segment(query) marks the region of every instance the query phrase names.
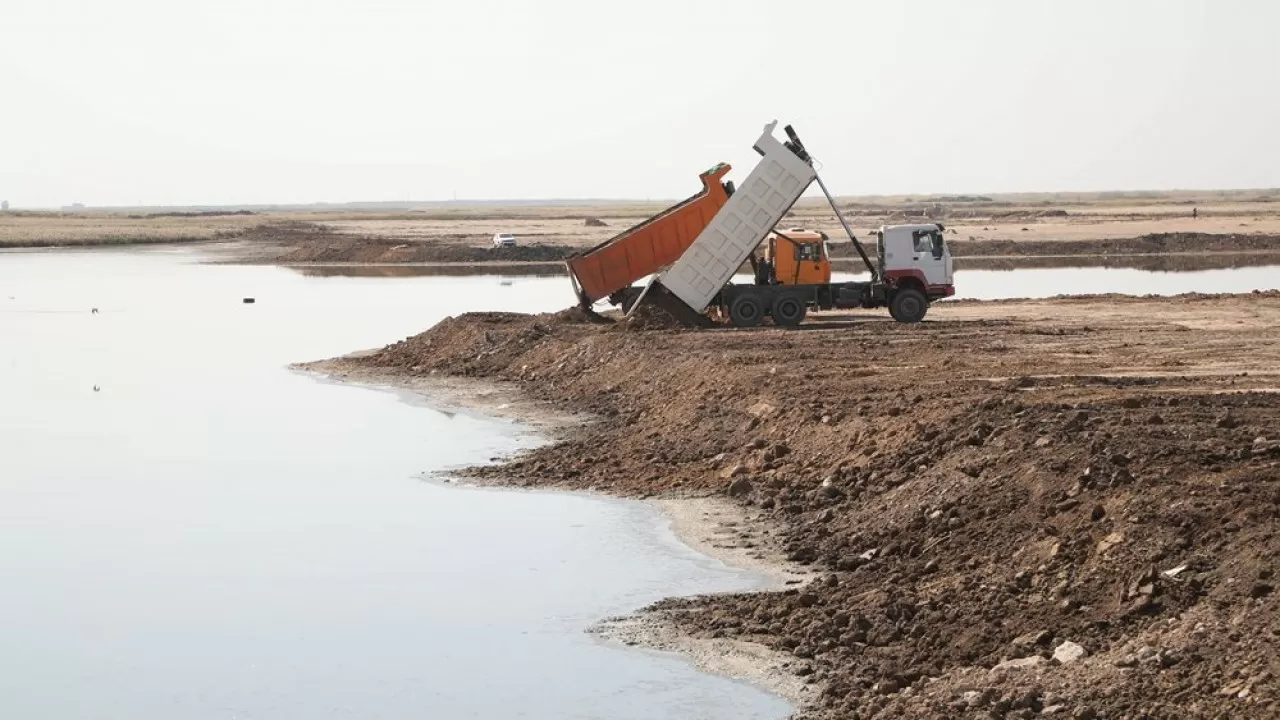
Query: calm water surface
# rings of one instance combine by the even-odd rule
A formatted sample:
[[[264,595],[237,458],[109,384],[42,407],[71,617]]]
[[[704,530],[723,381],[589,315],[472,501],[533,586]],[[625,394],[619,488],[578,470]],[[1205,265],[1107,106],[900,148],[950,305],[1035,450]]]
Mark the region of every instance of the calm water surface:
[[[761,579],[728,569],[679,545],[653,511],[636,504],[561,494],[459,489],[422,482],[421,473],[482,460],[536,441],[511,423],[434,411],[395,393],[327,383],[286,369],[286,364],[385,344],[466,309],[551,310],[570,304],[568,284],[491,278],[309,278],[284,269],[198,265],[186,251],[0,253],[0,717],[26,720],[240,718],[780,718],[790,710],[781,700],[739,683],[698,673],[678,658],[607,646],[582,632],[595,621],[671,594],[751,588]]]

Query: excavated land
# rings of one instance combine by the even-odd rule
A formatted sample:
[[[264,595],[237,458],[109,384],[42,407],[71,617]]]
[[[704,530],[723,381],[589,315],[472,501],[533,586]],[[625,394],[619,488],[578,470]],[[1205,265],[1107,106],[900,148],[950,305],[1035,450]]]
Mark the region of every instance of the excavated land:
[[[735,527],[726,540],[741,547],[778,550],[816,575],[814,582],[782,591],[665,600],[647,612],[694,638],[745,641],[786,654],[786,668],[812,690],[798,718],[1272,718],[1280,716],[1280,596],[1275,592],[1280,552],[1280,291],[1244,295],[1155,297],[1108,296],[936,304],[925,323],[903,326],[874,313],[822,313],[795,329],[673,329],[663,322],[596,324],[576,310],[541,316],[481,312],[448,319],[424,333],[343,364],[407,377],[458,376],[516,384],[528,397],[595,419],[563,433],[555,443],[468,473],[481,481],[601,491],[628,497],[714,495],[739,503],[752,522]]]

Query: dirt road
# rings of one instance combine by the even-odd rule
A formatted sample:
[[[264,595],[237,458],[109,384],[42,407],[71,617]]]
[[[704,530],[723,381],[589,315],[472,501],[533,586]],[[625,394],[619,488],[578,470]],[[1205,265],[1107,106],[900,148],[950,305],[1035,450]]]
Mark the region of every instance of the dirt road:
[[[806,718],[1035,717],[1276,717],[1280,712],[1276,560],[1280,547],[1280,293],[1162,298],[1099,297],[940,304],[921,325],[900,325],[874,314],[822,313],[797,330],[644,331],[586,322],[572,310],[553,315],[469,314],[348,364],[411,376],[455,375],[515,382],[531,397],[599,418],[558,442],[497,466],[474,469],[475,477],[531,486],[591,488],[628,496],[691,494],[729,495],[758,519],[735,538],[747,548],[774,544],[821,576],[802,590],[667,601],[654,610],[696,637],[746,640],[792,655],[789,669],[815,690]]]

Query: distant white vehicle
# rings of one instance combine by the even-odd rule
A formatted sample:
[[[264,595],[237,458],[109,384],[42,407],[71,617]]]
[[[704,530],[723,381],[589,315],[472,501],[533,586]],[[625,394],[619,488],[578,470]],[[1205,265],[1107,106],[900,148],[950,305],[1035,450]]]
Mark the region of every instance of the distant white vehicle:
[[[492,246],[496,248],[507,247],[515,247],[517,243],[515,236],[509,233],[497,233],[493,235]]]

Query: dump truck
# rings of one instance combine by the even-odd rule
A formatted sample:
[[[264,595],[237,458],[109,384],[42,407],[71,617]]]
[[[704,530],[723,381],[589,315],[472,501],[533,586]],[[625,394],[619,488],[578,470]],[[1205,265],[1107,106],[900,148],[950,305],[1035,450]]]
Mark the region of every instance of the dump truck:
[[[931,302],[954,294],[952,261],[941,224],[882,226],[877,232],[877,258],[873,263],[813,166],[813,159],[791,126],[784,128],[789,141],[779,142],[773,135],[776,121],[767,125],[753,147],[763,159],[680,258],[653,278],[643,294],[669,311],[692,320],[714,307],[739,327],[757,325],[768,315],[779,325],[798,325],[809,308],[888,307],[893,318],[901,322],[922,321]],[[776,262],[770,274],[757,274],[750,285],[731,282],[742,263],[755,256],[758,249],[808,187],[816,181],[871,277],[866,281],[789,283],[778,279]],[[825,252],[809,259],[829,264]]]
[[[613,296],[612,303],[621,304],[621,292],[639,280],[675,262],[682,255],[728,201],[734,190],[733,182],[721,182],[721,178],[731,170],[731,165],[720,163],[699,175],[703,187],[700,192],[590,249],[572,256],[565,262],[576,293],[583,310],[589,310],[595,302]]]
[[[728,318],[735,327],[751,327],[770,317],[776,325],[795,326],[813,309],[888,307],[891,316],[902,323],[922,321],[931,302],[954,294],[953,265],[942,224],[880,226],[878,230],[875,261],[866,252],[815,169],[813,159],[791,126],[784,127],[788,140],[780,143],[773,134],[777,121],[767,125],[752,148],[763,157],[736,192],[730,192],[712,217],[703,221],[703,226],[669,264],[655,268],[658,259],[632,267],[614,263],[615,273],[593,293],[581,291],[586,270],[570,271],[585,308],[589,299],[607,297],[630,314],[643,303],[653,304],[689,324],[711,325],[710,312]],[[776,227],[812,183],[816,181],[869,274],[869,279],[833,283],[827,236],[798,229],[779,232]],[[614,241],[634,252],[643,245],[640,234],[625,233],[586,254],[607,250]],[[753,269],[750,283],[734,283],[734,278],[748,261]],[[682,226],[681,243],[687,239],[696,222]],[[652,272],[652,278],[642,288],[630,285]],[[758,254],[762,243],[768,243],[762,257]]]
[[[877,261],[872,276],[888,277],[887,282],[864,281],[833,282],[829,240],[825,234],[798,228],[770,233],[762,258],[752,253],[748,258],[752,268],[752,284],[726,284],[712,303],[726,313],[733,325],[743,327],[757,325],[768,315],[776,325],[798,325],[805,317],[809,309],[868,308],[887,306],[892,317],[902,322],[916,322],[923,318],[931,301],[954,294],[954,286],[950,283],[952,264],[945,242],[945,228],[939,224],[881,226],[877,232]]]

